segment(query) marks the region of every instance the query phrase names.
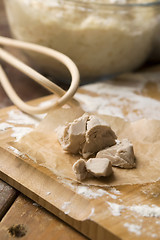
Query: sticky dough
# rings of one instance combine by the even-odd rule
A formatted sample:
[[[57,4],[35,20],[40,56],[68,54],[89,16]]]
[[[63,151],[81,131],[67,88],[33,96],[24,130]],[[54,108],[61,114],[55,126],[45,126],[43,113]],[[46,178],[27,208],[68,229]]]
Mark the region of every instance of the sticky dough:
[[[129,140],[128,139],[124,139],[121,141],[117,142],[117,144],[113,146],[100,151],[97,153],[96,158],[108,158],[111,162],[113,167],[114,166],[122,168],[134,168],[135,166],[135,158],[134,153],[133,146]]]
[[[72,168],[74,172],[77,179],[81,181],[87,178],[89,178],[93,176],[96,177],[106,177],[111,175],[113,171],[112,170],[112,166],[110,160],[106,158],[91,158],[87,161],[83,160],[85,159],[80,159],[74,163],[73,167]]]
[[[99,177],[104,176],[102,177],[110,176],[112,173],[112,166],[110,160],[106,158],[90,158],[86,163],[86,168],[88,172],[92,174],[92,175],[96,177]]]
[[[117,138],[115,134],[107,123],[99,118],[95,116],[86,114],[83,114],[80,118],[76,119],[72,122],[62,127],[59,127],[57,131],[58,137],[58,139],[63,149],[64,150],[68,152],[76,154],[80,153],[83,157],[83,158],[87,158],[93,154],[96,153],[102,149],[114,145],[116,142],[116,138]]]
[[[80,159],[78,160],[74,163],[72,168],[75,174],[77,179],[81,181],[87,178],[88,176],[87,177],[88,173],[86,167],[86,161],[84,159]]]

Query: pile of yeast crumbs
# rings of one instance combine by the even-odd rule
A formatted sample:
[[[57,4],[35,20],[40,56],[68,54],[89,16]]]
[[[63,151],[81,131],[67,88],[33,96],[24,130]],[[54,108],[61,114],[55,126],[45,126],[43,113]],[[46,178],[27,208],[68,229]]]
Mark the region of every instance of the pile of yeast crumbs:
[[[73,164],[73,170],[75,174],[77,179],[81,181],[87,178],[92,177],[106,177],[111,175],[113,171],[112,166],[116,167],[125,168],[135,168],[135,159],[133,147],[131,143],[128,139],[118,140],[116,135],[109,125],[104,121],[96,116],[85,113],[80,117],[69,123],[61,127],[59,127],[57,131],[58,139],[63,149],[69,153],[80,154],[82,157]]]

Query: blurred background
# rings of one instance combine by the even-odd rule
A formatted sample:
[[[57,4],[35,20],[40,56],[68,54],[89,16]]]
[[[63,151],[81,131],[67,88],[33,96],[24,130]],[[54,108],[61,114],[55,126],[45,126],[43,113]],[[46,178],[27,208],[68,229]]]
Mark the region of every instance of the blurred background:
[[[83,84],[108,77],[114,76],[118,74],[136,70],[143,66],[147,62],[154,63],[160,59],[160,43],[159,39],[160,13],[160,1],[150,0],[97,0],[99,1],[83,0],[79,1],[71,0],[67,1],[49,0],[44,1],[40,0],[4,0],[5,7],[8,21],[11,31],[11,35],[16,39],[35,43],[49,47],[59,51],[70,57],[76,64],[80,72],[81,80],[81,84]],[[63,65],[52,59],[36,53],[27,51],[23,53],[23,59],[28,60],[29,64],[46,75],[54,81],[63,85],[70,83],[70,76],[67,70]],[[4,30],[4,35],[10,34]]]

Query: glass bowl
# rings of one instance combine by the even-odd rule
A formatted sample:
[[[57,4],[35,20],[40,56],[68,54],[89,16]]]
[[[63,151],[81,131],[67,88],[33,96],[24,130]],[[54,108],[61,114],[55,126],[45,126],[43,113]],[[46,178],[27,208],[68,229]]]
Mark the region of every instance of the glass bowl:
[[[153,43],[159,20],[160,10],[160,1],[142,1],[137,0],[133,1],[117,0],[47,0],[4,0],[9,22],[13,36],[17,39],[35,43],[49,47],[59,51],[67,55],[75,62],[79,69],[82,80],[95,78],[124,72],[134,70],[141,66],[149,56],[153,49]],[[45,72],[64,78],[66,77],[66,71],[63,66],[41,56],[31,53],[29,53],[33,63]]]

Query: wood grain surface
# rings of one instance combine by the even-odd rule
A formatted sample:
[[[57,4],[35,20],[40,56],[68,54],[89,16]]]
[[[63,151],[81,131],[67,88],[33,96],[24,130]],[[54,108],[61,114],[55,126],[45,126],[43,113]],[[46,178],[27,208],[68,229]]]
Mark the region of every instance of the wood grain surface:
[[[1,220],[7,211],[13,203],[17,196],[17,191],[10,186],[4,182],[0,180],[0,220]]]
[[[0,148],[1,162],[1,178],[27,196],[33,200],[31,201],[22,195],[18,197],[8,212],[3,218],[0,224],[0,239],[12,239],[17,229],[22,235],[23,239],[60,239],[64,240],[71,239],[87,239],[78,233],[56,217],[34,203],[34,200],[49,211],[53,213],[76,229],[92,239],[99,240],[109,239],[140,240],[160,239],[160,218],[152,216],[148,217],[142,216],[127,209],[118,209],[124,205],[128,206],[137,205],[157,206],[160,207],[160,183],[158,182],[143,186],[142,185],[117,187],[121,195],[112,194],[111,190],[107,190],[107,195],[96,199],[88,199],[85,197],[77,194],[75,189],[71,189],[70,187],[63,184],[47,171],[30,162],[25,161],[15,156],[15,154]],[[4,63],[2,63],[5,70],[14,87],[16,88],[19,95],[25,100],[29,100],[32,98],[37,98],[48,94],[46,91],[22,75],[17,71]],[[0,88],[0,105],[2,109],[0,113],[1,120],[5,121],[8,116],[8,111],[16,108],[13,107],[6,109],[5,107],[11,104],[8,98]],[[10,36],[2,4],[2,0],[0,0],[0,27],[0,34],[6,36]],[[9,130],[1,134],[0,143],[1,145],[9,139],[11,139],[11,131]],[[70,212],[65,211],[63,203],[72,202]],[[20,53],[10,50],[15,54],[23,58]],[[39,99],[35,101],[42,102]],[[49,191],[51,194],[45,194]],[[112,204],[112,207],[108,204]]]
[[[44,209],[34,202],[33,202],[21,194],[16,200],[12,207],[5,216],[2,221],[0,227],[0,236],[1,240],[6,240],[13,239],[14,235],[22,233],[24,240],[34,239],[41,240],[58,240],[62,239],[69,240],[83,240],[87,239],[71,228],[66,224],[58,219],[57,217],[53,217],[53,215]],[[13,228],[15,230],[18,225],[23,228],[16,232],[10,230]]]
[[[108,239],[111,240],[118,239],[131,240],[154,239],[158,240],[160,235],[159,218],[152,215],[145,217],[141,211],[141,215],[136,212],[128,209],[133,206],[147,207],[151,208],[155,206],[160,208],[160,182],[143,185],[121,186],[115,189],[119,191],[118,195],[112,193],[112,189],[104,189],[107,193],[103,196],[95,198],[86,197],[82,194],[76,194],[79,188],[75,188],[69,183],[71,182],[62,181],[45,168],[39,166],[30,159],[16,157],[16,155],[12,150],[8,152],[0,147],[1,163],[2,165],[0,175],[3,179],[24,194],[60,218],[91,239],[98,240]],[[10,111],[15,109],[15,107],[2,109],[0,112],[0,118],[4,121],[8,120],[8,114]],[[10,140],[15,140],[11,136],[12,131],[8,130],[2,132],[0,145],[6,146],[2,144],[2,139],[4,135],[4,142]],[[91,187],[86,190],[90,193],[95,192],[99,189]],[[44,100],[49,100],[50,96],[44,99],[38,99],[34,102],[40,102]],[[83,185],[80,189],[83,194]],[[122,206],[126,206],[124,210]]]
[[[0,219],[1,219],[10,207],[14,201],[18,193],[17,191],[3,181],[0,181]],[[10,35],[7,22],[3,4],[1,0],[0,3],[0,35],[6,36],[9,37]],[[0,85],[0,108],[6,107],[7,106],[11,104],[10,100],[8,98],[1,87]]]
[[[49,214],[46,210],[35,205],[32,201],[25,197],[21,195],[18,196],[18,192],[13,188],[9,185],[2,181],[0,181],[0,220],[3,216],[3,218],[0,224],[0,240],[10,239],[14,238],[9,233],[8,229],[16,224],[24,224],[27,229],[24,239],[28,240],[35,239],[57,240],[58,239],[64,240],[71,239],[75,239],[79,240],[88,238],[83,236],[67,225],[62,221],[54,216],[53,214]],[[47,95],[48,93],[47,91],[27,77],[23,75],[18,71],[0,60],[0,62],[4,68],[12,84],[15,88],[20,97],[22,97],[25,101],[39,97]],[[3,0],[0,0],[0,35],[8,37],[11,37],[3,4]],[[0,85],[0,108],[3,108],[12,105],[11,101],[9,99]],[[10,49],[11,52],[22,59],[27,62],[27,61],[21,53],[14,50]],[[16,203],[13,202],[17,196]],[[7,210],[9,212],[6,214]]]

